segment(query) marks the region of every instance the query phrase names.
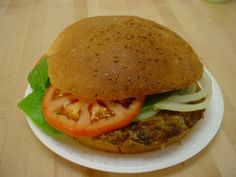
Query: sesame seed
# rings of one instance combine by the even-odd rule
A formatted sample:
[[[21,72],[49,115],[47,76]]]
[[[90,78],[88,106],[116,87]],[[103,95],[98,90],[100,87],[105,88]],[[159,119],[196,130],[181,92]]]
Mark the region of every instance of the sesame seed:
[[[129,67],[125,64],[121,65],[125,68]]]
[[[127,79],[129,81],[131,81],[131,77],[129,75]]]

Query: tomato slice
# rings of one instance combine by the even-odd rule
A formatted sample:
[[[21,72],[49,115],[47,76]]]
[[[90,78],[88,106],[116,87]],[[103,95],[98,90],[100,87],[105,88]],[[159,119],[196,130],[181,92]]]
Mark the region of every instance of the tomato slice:
[[[87,136],[91,137],[100,135],[113,130],[121,128],[129,124],[139,113],[144,102],[145,98],[144,95],[136,98],[119,101],[104,100],[106,101],[98,100],[91,100],[74,96],[70,94],[63,92],[53,86],[50,86],[47,91],[43,99],[42,105],[43,109],[44,116],[46,120],[50,125],[59,130],[69,135],[74,137],[83,136]]]

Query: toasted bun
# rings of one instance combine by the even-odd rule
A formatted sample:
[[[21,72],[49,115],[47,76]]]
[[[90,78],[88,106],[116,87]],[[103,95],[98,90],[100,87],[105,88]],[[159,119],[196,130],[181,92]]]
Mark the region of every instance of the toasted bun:
[[[155,22],[132,16],[100,16],[83,19],[66,28],[57,38],[48,52],[48,68],[50,80],[53,85],[62,90],[73,94],[89,98],[106,99],[123,99],[133,97],[140,95],[147,95],[169,91],[181,88],[200,79],[203,71],[203,67],[198,57],[189,44],[174,32]]]
[[[174,143],[180,142],[181,140],[189,131],[203,116],[203,110],[198,111],[182,113],[173,112],[169,111],[163,111],[151,118],[146,121],[140,122],[134,122],[128,126],[124,128],[93,138],[87,137],[81,137],[75,138],[78,142],[91,148],[104,151],[116,153],[137,153],[162,149]]]

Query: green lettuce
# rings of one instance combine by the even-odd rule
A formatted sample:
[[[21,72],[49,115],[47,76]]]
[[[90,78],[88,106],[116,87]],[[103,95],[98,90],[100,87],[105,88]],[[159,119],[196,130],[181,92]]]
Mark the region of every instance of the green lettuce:
[[[62,133],[55,129],[47,123],[44,117],[42,110],[42,101],[44,94],[50,83],[48,76],[48,72],[47,57],[44,57],[35,67],[30,73],[28,77],[28,81],[30,85],[33,90],[32,93],[31,93],[18,103],[18,107],[32,120],[34,124],[45,132],[52,135],[61,135]]]
[[[28,81],[30,85],[33,90],[45,90],[50,84],[50,82],[48,77],[48,73],[47,56],[40,61],[30,73],[28,76]]]

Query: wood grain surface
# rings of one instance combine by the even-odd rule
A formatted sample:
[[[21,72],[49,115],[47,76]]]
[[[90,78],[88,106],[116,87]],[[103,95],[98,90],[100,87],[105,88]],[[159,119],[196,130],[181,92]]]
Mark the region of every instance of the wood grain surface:
[[[236,177],[236,92],[236,0],[229,0],[223,4],[214,4],[199,0],[79,0],[0,0],[0,117],[0,177],[45,177],[49,176],[60,177],[86,177],[93,176],[116,177],[120,176],[147,177],[161,176],[170,177]],[[170,28],[179,34],[189,42],[200,56],[205,66],[211,71],[223,90],[225,106],[225,111],[222,126],[213,141],[202,151],[191,159],[172,167],[165,169],[148,173],[134,174],[119,174],[103,172],[90,169],[72,163],[58,156],[43,145],[35,136],[30,129],[27,123],[24,114],[15,106],[23,96],[27,83],[26,79],[29,72],[40,57],[45,53],[52,42],[59,33],[69,24],[84,17],[98,15],[118,15],[135,15],[153,20],[162,24]]]

